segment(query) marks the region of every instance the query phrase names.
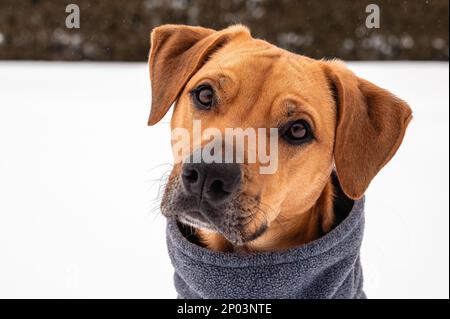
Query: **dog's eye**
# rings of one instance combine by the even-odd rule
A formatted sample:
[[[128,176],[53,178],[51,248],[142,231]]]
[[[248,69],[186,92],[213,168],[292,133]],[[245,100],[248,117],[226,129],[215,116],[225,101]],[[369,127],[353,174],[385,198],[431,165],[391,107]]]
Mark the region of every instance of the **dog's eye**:
[[[283,132],[283,135],[284,139],[290,143],[295,144],[300,144],[308,141],[313,137],[312,135],[312,131],[310,125],[304,120],[298,120],[287,125]]]
[[[195,89],[191,92],[195,106],[200,109],[206,110],[210,109],[213,103],[214,99],[214,92],[210,85],[201,85]]]

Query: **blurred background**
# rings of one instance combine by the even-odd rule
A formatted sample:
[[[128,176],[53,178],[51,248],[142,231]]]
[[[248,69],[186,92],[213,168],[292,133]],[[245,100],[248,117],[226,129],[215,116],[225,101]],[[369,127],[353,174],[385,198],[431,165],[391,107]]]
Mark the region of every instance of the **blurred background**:
[[[346,60],[448,60],[449,55],[448,22],[448,0],[381,0],[377,1],[331,0],[185,0],[134,0],[130,1],[108,0],[78,0],[64,1],[42,0],[0,0],[0,59],[87,60],[110,61],[145,61],[148,55],[150,30],[154,27],[166,23],[197,25],[219,29],[235,23],[242,23],[249,26],[254,36],[265,39],[287,49],[316,58],[337,57]],[[68,30],[65,25],[65,8],[70,3],[77,3],[81,12],[81,28]],[[365,28],[366,6],[375,2],[381,9],[380,28]]]

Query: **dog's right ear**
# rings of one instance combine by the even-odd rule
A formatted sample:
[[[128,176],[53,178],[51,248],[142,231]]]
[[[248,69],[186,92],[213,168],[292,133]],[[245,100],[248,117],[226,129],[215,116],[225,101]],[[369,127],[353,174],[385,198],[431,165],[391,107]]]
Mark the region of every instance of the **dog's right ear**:
[[[330,88],[336,102],[337,110],[337,122],[334,151],[335,164],[337,176],[343,191],[350,199],[358,199],[362,197],[370,182],[387,162],[392,158],[402,142],[406,129],[412,117],[412,112],[408,104],[386,90],[358,77],[339,61],[331,61],[324,64],[326,75],[330,83]]]
[[[181,25],[164,25],[154,29],[151,34],[151,49],[149,58],[149,62],[152,97],[152,103],[150,116],[148,122],[149,125],[153,125],[160,121],[178,97],[181,92],[188,81],[200,68],[206,61],[211,54],[224,45],[233,38],[241,34],[250,35],[248,29],[242,26],[234,26],[221,31],[216,31],[211,29]]]

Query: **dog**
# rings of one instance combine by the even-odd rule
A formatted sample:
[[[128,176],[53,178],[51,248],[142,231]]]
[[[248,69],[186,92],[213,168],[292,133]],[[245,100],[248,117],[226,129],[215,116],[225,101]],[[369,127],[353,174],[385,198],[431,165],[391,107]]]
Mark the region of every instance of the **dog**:
[[[341,220],[334,204],[338,190],[333,182],[333,175],[346,198],[352,201],[361,198],[374,177],[394,155],[402,142],[408,124],[412,118],[412,112],[408,104],[387,91],[355,75],[340,60],[318,60],[286,51],[262,40],[254,38],[245,26],[235,25],[220,31],[199,27],[179,25],[163,25],[152,30],[149,61],[152,101],[148,125],[157,124],[175,103],[170,128],[182,128],[192,133],[194,120],[201,120],[202,130],[213,128],[222,131],[226,128],[278,128],[278,168],[274,174],[260,174],[260,163],[194,163],[184,160],[175,162],[163,195],[161,210],[164,216],[176,218],[181,224],[191,227],[199,244],[214,251],[225,252],[251,252],[283,250],[314,241],[332,230]],[[188,157],[205,146],[205,142],[190,147]]]

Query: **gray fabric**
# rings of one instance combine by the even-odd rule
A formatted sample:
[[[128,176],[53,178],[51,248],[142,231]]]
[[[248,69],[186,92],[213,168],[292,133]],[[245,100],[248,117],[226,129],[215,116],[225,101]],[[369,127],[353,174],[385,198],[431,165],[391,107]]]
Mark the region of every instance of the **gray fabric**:
[[[208,250],[188,241],[183,235],[175,220],[169,219],[167,226],[167,241],[169,254],[175,270],[174,279],[175,285],[179,298],[232,298],[236,299],[247,298],[257,299],[264,298],[306,298],[310,299],[323,298],[366,298],[362,289],[363,279],[360,261],[360,248],[362,240],[364,227],[364,198],[355,202],[351,211],[345,219],[330,232],[321,238],[310,243],[291,249],[277,252],[244,254],[230,253],[220,253]]]

